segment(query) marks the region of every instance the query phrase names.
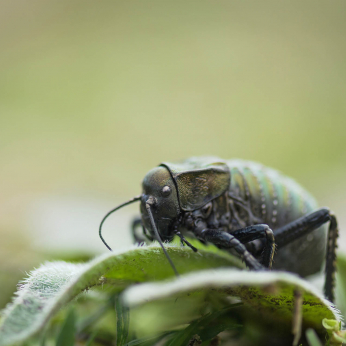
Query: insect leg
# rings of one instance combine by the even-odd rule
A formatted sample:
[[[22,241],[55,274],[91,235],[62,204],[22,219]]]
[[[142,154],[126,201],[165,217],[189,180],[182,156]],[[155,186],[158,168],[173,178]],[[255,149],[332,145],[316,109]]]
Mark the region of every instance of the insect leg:
[[[136,228],[140,225],[142,225],[141,219],[140,217],[136,217],[132,222],[131,227],[131,231],[133,238],[136,244],[137,243],[141,243],[142,241],[142,239],[138,236],[136,232]]]
[[[300,218],[276,230],[275,235],[276,242],[279,248],[284,246],[297,239],[317,229],[326,222],[330,221],[327,240],[327,242],[325,272],[325,280],[324,291],[325,295],[330,301],[334,301],[335,271],[336,273],[336,254],[338,231],[337,221],[335,215],[326,208],[322,208],[318,210]]]
[[[150,241],[154,240],[152,238],[148,236],[147,232],[142,223],[142,221],[140,217],[136,217],[132,222],[131,227],[131,232],[135,243],[139,244],[144,243],[147,238]],[[137,234],[136,229],[141,225],[143,234],[146,238],[141,237]]]
[[[266,239],[266,242],[262,252],[261,259],[261,263],[266,267],[271,268],[272,266],[273,257],[275,252],[275,240],[273,231],[269,227],[268,225],[264,224],[259,224],[251,226],[235,231],[231,234],[242,243],[244,244],[257,239]]]
[[[219,245],[224,248],[234,248],[242,257],[246,265],[251,269],[257,270],[261,270],[265,269],[259,261],[251,255],[251,254],[241,242],[232,235],[226,232],[218,230],[208,229],[204,229],[199,235],[200,238],[206,241],[208,241],[216,245]]]
[[[186,244],[189,247],[195,252],[198,252],[197,248],[194,247],[190,242],[185,239],[185,237],[181,234],[182,233],[178,231],[177,233],[176,231],[176,235],[178,235],[180,237],[182,245]]]

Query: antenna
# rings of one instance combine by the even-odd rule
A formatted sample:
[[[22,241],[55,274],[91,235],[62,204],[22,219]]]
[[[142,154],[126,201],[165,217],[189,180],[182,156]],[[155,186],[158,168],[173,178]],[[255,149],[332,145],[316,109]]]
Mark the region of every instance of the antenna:
[[[150,207],[150,206],[154,204],[155,202],[152,196],[150,196],[148,200],[146,202],[146,208],[149,215],[152,226],[157,240],[162,248],[165,255],[170,264],[174,271],[176,276],[179,276],[179,274],[165,248],[163,245],[163,244],[157,229],[155,223]]]
[[[99,235],[101,239],[107,248],[111,251],[113,250],[108,246],[108,245],[102,236],[101,232],[104,221],[108,218],[109,215],[121,208],[132,203],[140,200],[142,196],[143,195],[139,195],[122,204],[111,210],[105,215],[100,224],[99,229]]]

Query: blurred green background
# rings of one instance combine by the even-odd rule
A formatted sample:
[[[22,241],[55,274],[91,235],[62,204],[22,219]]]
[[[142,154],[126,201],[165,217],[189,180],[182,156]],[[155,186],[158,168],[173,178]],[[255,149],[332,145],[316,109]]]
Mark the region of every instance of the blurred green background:
[[[107,250],[98,238],[98,223],[109,209],[139,193],[141,181],[147,171],[162,161],[176,160],[195,155],[216,155],[226,159],[236,157],[258,161],[282,171],[296,179],[316,196],[320,203],[333,209],[339,217],[341,230],[346,229],[346,180],[346,4],[345,0],[327,1],[121,1],[13,0],[0,3],[0,155],[1,159],[0,200],[0,279],[3,283],[0,298],[0,308],[6,303],[18,280],[45,259],[95,254]],[[105,237],[114,249],[131,243],[128,222],[137,211],[137,205],[115,214],[105,227]],[[340,248],[346,248],[342,236]]]

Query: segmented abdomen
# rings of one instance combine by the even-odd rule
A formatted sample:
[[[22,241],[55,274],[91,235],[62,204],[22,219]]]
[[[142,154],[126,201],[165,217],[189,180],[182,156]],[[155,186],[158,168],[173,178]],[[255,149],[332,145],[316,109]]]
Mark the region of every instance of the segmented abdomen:
[[[230,160],[226,162],[230,168],[231,178],[230,193],[243,201],[251,210],[255,220],[249,223],[264,223],[269,225],[273,230],[290,222],[308,213],[317,208],[317,204],[314,198],[304,189],[292,179],[275,170],[254,162],[239,160]],[[243,213],[244,217],[247,214]]]
[[[275,170],[253,162],[238,160],[231,160],[227,161],[230,169],[231,175],[230,195],[233,196],[243,202],[244,206],[238,207],[239,217],[243,219],[247,225],[258,223],[268,224],[272,228],[275,236],[275,230],[282,226],[287,224],[312,211],[317,209],[317,204],[314,198],[304,189],[292,179],[285,176]],[[318,272],[321,268],[325,251],[325,241],[326,225],[323,226],[309,234],[297,239],[283,248],[279,250],[274,258],[273,268],[287,270],[298,273],[302,276],[307,276]],[[251,220],[251,215],[245,211],[247,207],[251,211],[253,220]],[[230,203],[237,204],[232,202],[232,196]]]

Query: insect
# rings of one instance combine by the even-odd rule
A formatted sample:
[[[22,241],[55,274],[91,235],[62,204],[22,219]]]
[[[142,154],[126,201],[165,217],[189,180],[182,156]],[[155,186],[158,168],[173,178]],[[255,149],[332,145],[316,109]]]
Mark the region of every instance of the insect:
[[[251,270],[260,270],[279,269],[297,273],[303,277],[319,272],[325,259],[325,279],[324,292],[327,299],[334,301],[334,292],[338,230],[336,216],[327,208],[317,209],[317,205],[313,197],[296,182],[275,170],[251,161],[235,160],[225,160],[215,157],[193,157],[177,163],[163,163],[147,173],[142,183],[143,193],[111,210],[102,220],[99,230],[100,237],[109,250],[111,250],[101,235],[102,224],[111,213],[133,202],[140,201],[141,217],[133,222],[132,231],[137,243],[143,240],[136,234],[136,228],[141,224],[144,236],[151,240],[157,239],[177,276],[179,274],[162,243],[171,241],[175,236],[179,236],[182,243],[197,251],[188,241],[185,236],[190,234],[202,241],[212,243],[223,249],[237,253]],[[325,227],[329,221],[328,231]]]

